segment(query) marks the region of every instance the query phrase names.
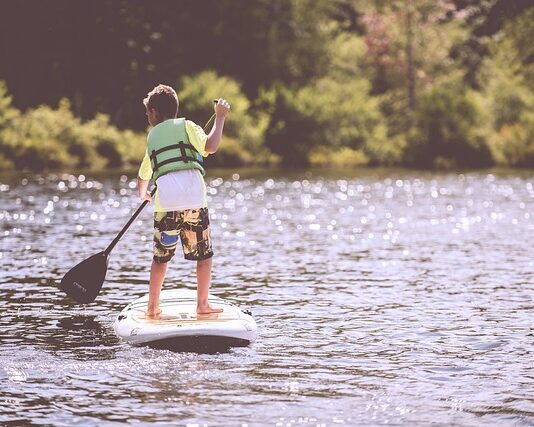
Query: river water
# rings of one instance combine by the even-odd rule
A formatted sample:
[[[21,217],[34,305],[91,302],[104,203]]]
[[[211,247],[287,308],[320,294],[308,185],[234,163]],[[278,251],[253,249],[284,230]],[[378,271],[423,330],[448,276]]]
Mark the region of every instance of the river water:
[[[129,425],[246,426],[358,426],[381,425],[422,426],[512,426],[534,425],[534,256],[534,172],[495,171],[431,174],[417,171],[367,170],[356,172],[213,172],[207,178],[215,255],[212,293],[251,310],[259,327],[259,338],[252,346],[215,354],[181,353],[126,345],[115,336],[112,324],[121,308],[146,292],[151,254],[152,224],[151,208],[146,209],[113,251],[105,285],[95,303],[83,307],[70,302],[55,286],[69,267],[105,248],[136,208],[134,174],[105,176],[51,175],[0,179],[0,259],[4,267],[0,275],[0,425],[102,426]],[[172,261],[165,288],[195,287],[194,264],[178,256]]]

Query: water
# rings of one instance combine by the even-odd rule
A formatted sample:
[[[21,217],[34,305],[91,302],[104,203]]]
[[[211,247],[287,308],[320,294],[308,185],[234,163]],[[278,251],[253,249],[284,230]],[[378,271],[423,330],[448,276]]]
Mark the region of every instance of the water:
[[[115,336],[112,326],[115,316],[127,303],[146,292],[151,252],[152,222],[149,208],[140,216],[112,254],[106,282],[97,302],[84,307],[69,302],[54,286],[71,266],[106,247],[137,206],[133,176],[98,177],[61,175],[0,179],[0,259],[4,267],[0,277],[0,425],[61,425],[320,426],[534,425],[534,343],[533,320],[534,174],[530,172],[477,172],[462,174],[428,174],[414,171],[370,170],[354,173],[303,172],[285,175],[243,171],[239,174],[213,174],[208,179],[215,254],[213,293],[252,310],[259,327],[260,337],[252,346],[218,354],[176,353],[126,345]],[[194,287],[194,264],[176,257],[171,264],[166,287]]]

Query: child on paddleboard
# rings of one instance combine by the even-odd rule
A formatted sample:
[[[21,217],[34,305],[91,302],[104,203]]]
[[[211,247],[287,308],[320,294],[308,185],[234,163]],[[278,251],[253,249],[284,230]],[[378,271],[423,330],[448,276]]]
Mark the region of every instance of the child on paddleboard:
[[[173,88],[160,84],[151,91],[143,101],[148,121],[152,127],[147,137],[147,150],[138,173],[138,193],[142,200],[154,201],[154,235],[153,258],[150,274],[149,296],[146,317],[158,317],[161,312],[159,306],[160,292],[166,274],[169,261],[173,258],[178,241],[180,239],[185,259],[197,261],[197,314],[217,313],[224,310],[209,305],[208,298],[211,278],[213,253],[211,239],[202,158],[216,152],[220,144],[225,120],[231,108],[226,100],[218,99],[214,107],[215,120],[211,130],[207,136],[203,129],[191,121],[177,117],[179,104],[177,95]],[[157,189],[154,199],[148,192],[148,184],[151,179],[156,183]]]

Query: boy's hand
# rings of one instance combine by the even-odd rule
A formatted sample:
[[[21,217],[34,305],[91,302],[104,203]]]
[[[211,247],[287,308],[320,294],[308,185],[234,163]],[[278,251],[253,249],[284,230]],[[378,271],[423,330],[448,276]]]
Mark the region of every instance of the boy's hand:
[[[143,193],[145,194],[140,194],[141,201],[143,201],[147,200],[148,202],[152,202],[153,200],[152,195],[148,192]]]
[[[150,192],[148,190],[149,181],[148,180],[144,180],[139,177],[137,179],[138,194],[141,200],[142,201],[147,200],[152,203],[152,196]]]
[[[224,99],[220,98],[214,106],[214,108],[215,114],[217,118],[226,118],[226,117],[230,111],[231,108],[229,103]]]

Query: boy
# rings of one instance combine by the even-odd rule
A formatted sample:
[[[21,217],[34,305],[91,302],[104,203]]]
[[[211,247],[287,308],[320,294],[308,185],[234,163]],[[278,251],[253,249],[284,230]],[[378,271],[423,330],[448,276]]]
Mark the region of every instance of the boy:
[[[151,91],[143,101],[148,121],[152,127],[147,138],[147,150],[138,174],[138,191],[140,199],[153,201],[147,190],[151,178],[156,182],[157,189],[154,199],[154,254],[150,274],[149,297],[146,316],[150,318],[157,318],[161,312],[159,305],[160,291],[167,271],[168,263],[174,255],[178,241],[180,237],[185,259],[197,261],[197,314],[205,314],[223,312],[221,308],[211,307],[208,302],[208,295],[210,286],[213,254],[211,243],[205,184],[203,177],[204,172],[200,155],[204,157],[217,151],[221,141],[225,118],[230,110],[230,106],[226,100],[220,98],[215,105],[215,120],[211,130],[207,136],[201,127],[190,121],[183,118],[177,118],[179,104],[177,94],[171,87],[160,84]]]

